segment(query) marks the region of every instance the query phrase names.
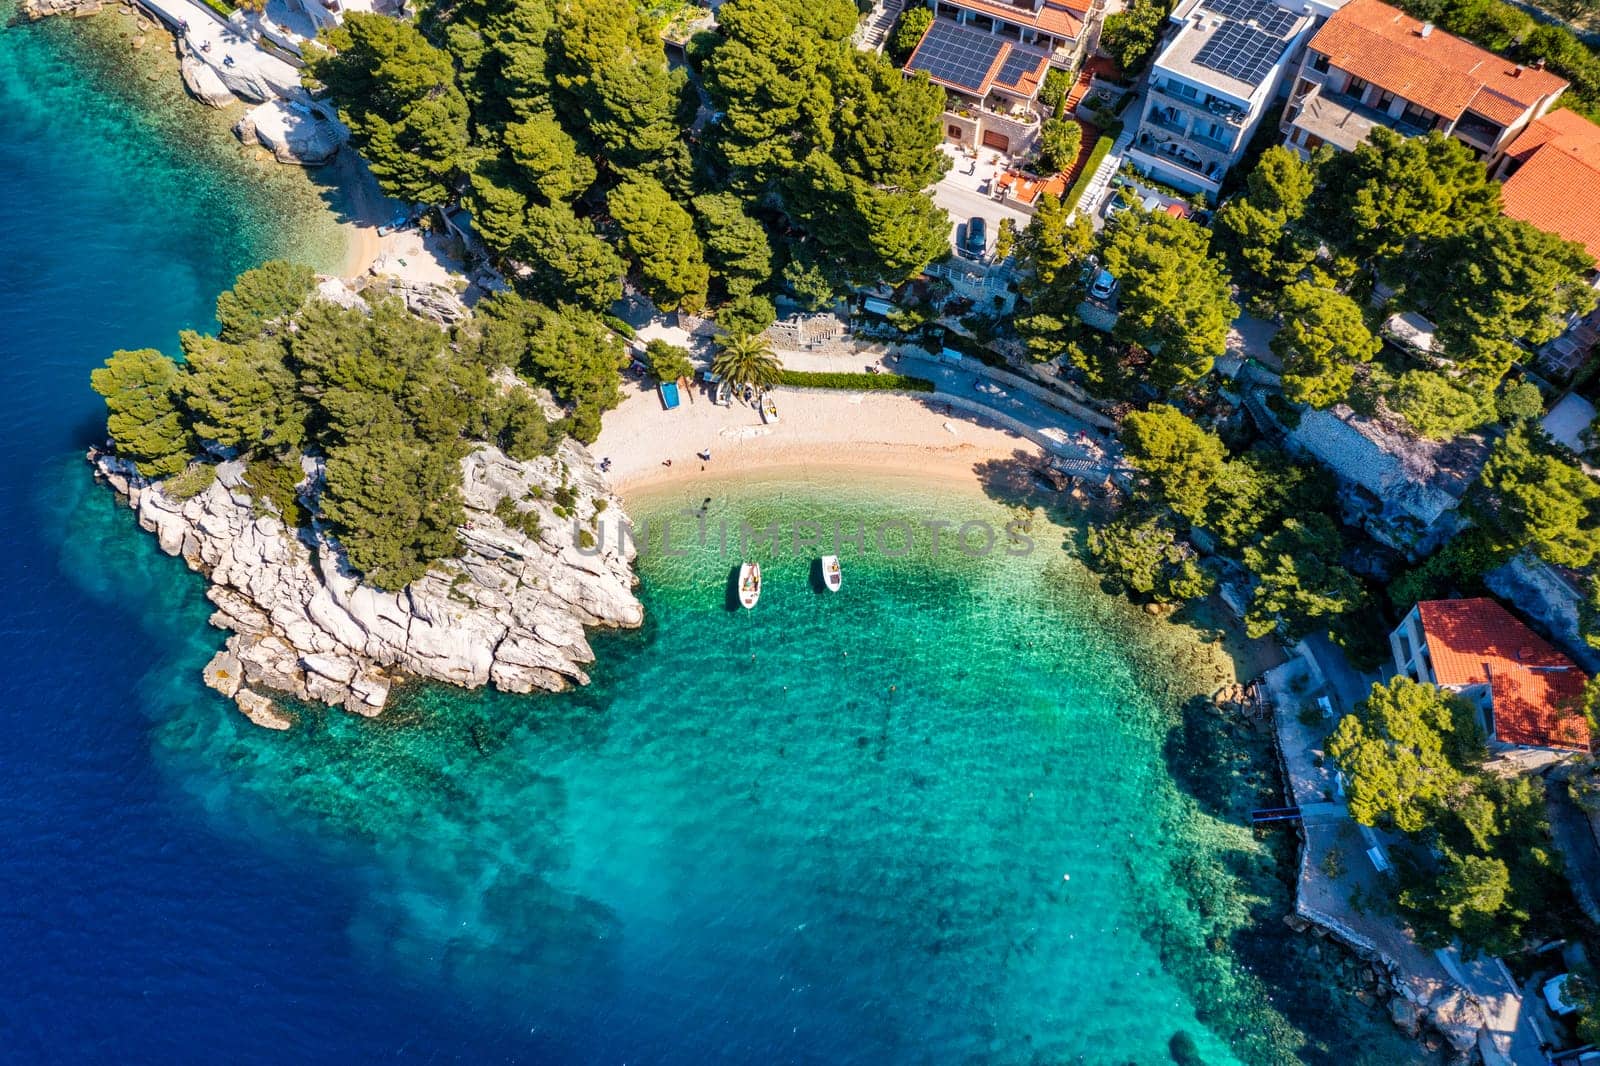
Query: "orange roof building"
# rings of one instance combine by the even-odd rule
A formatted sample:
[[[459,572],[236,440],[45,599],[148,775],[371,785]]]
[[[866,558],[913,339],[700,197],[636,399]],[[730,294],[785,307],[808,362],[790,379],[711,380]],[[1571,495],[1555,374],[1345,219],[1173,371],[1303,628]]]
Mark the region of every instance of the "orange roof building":
[[[1350,0],[1311,37],[1282,123],[1288,145],[1307,154],[1324,143],[1348,151],[1364,140],[1376,124],[1410,135],[1437,130],[1451,135],[1494,163],[1529,124],[1547,112],[1569,83],[1540,67],[1517,64],[1377,0]]]
[[[1600,127],[1570,110],[1555,110],[1534,122],[1510,145],[1499,172],[1504,181],[1501,198],[1503,213],[1584,246],[1600,270]]]
[[[1399,673],[1473,698],[1489,715],[1489,734],[1501,744],[1542,749],[1589,751],[1591,744],[1590,726],[1579,707],[1588,676],[1569,659],[1494,600],[1481,598],[1420,601],[1389,637]]]
[[[1082,58],[1089,36],[1085,28],[1103,13],[1104,0],[933,0],[934,18],[905,65],[906,76],[923,75],[946,90],[950,97],[941,122],[947,138],[969,149],[987,148],[1015,156],[1027,155],[1035,145],[1043,117],[1036,102],[1046,74],[1052,66],[1068,71]]]

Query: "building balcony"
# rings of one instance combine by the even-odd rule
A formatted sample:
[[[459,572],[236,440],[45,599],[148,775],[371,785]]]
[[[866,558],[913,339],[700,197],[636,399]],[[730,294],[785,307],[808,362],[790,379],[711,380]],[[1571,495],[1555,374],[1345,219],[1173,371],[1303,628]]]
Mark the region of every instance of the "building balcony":
[[[1164,164],[1177,166],[1212,184],[1219,182],[1227,168],[1218,161],[1205,159],[1201,154],[1185,143],[1159,139],[1141,131],[1133,146],[1136,151]]]
[[[1465,112],[1452,129],[1452,135],[1474,146],[1487,150],[1492,149],[1504,132],[1503,128],[1470,112]]]
[[[1164,99],[1175,101],[1197,114],[1203,115],[1236,127],[1243,126],[1249,117],[1248,111],[1229,102],[1211,97],[1192,97],[1183,95],[1165,83],[1151,82],[1150,89]]]
[[[982,102],[966,97],[960,97],[952,93],[947,98],[946,113],[968,119],[998,120],[1023,132],[1036,132],[1042,123],[1041,116],[1029,108],[994,97]]]

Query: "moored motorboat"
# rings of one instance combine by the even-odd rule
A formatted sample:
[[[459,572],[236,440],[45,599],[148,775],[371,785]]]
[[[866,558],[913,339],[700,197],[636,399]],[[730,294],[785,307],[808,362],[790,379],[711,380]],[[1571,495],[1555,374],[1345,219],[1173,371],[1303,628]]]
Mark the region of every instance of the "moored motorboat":
[[[741,565],[739,575],[738,584],[739,602],[743,608],[750,609],[756,607],[761,591],[761,569],[759,563],[746,562]]]
[[[834,555],[823,555],[821,559],[821,568],[825,587],[831,592],[838,592],[842,583],[842,573],[838,557]]]

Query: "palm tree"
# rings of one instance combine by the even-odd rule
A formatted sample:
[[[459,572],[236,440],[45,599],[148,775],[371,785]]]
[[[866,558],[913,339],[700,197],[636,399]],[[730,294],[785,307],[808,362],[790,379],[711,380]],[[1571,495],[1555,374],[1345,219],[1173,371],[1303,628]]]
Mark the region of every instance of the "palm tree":
[[[778,384],[781,378],[782,368],[768,341],[760,335],[730,334],[717,339],[718,350],[712,362],[712,372],[736,389],[747,386],[763,390]]]

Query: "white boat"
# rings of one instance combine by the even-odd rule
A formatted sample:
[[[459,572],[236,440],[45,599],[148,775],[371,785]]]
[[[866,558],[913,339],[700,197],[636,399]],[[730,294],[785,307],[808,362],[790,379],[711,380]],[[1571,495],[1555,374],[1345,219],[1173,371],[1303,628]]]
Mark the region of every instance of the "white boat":
[[[756,607],[761,591],[761,569],[759,563],[747,563],[741,565],[739,573],[739,600],[742,607],[749,609]]]
[[[769,424],[779,422],[779,417],[775,402],[769,394],[763,394],[760,401],[760,409],[763,422]]]
[[[842,574],[838,557],[834,555],[826,555],[821,557],[821,565],[823,578],[825,586],[830,592],[836,592],[840,589],[842,582]]]

